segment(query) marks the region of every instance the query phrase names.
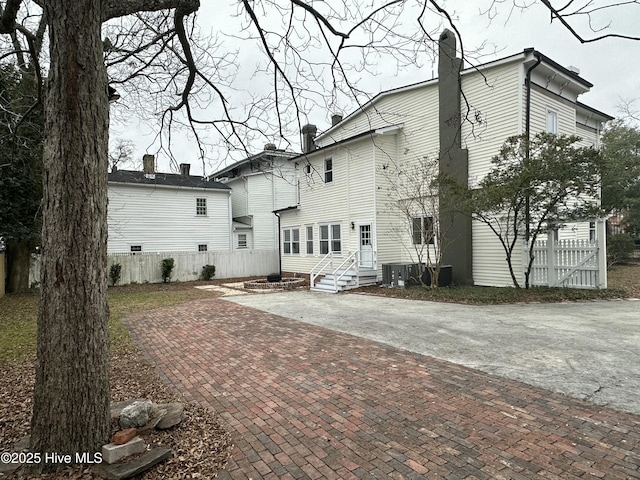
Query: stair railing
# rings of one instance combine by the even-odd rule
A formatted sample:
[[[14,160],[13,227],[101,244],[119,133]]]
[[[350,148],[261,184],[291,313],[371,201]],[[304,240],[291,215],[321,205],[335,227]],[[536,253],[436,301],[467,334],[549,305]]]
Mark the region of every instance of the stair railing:
[[[359,252],[356,251],[347,256],[347,257],[335,270],[331,269],[334,274],[334,289],[337,293],[338,289],[338,281],[350,270],[346,267],[340,275],[335,275],[335,274],[349,262],[354,263],[354,267],[357,279],[358,270],[358,266],[357,257]]]
[[[331,272],[333,272],[333,253],[334,252],[330,251],[319,261],[312,268],[310,272],[310,286],[312,289],[315,285],[315,279],[328,267]]]

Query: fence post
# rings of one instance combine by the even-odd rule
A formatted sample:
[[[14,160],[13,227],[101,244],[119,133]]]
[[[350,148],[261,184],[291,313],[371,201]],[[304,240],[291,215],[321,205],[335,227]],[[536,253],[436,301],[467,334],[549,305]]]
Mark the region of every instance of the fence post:
[[[608,289],[607,272],[607,262],[606,239],[606,221],[602,218],[596,219],[596,238],[598,250],[597,254],[598,256],[598,283],[597,288]]]
[[[549,229],[547,233],[547,286],[552,287],[556,286],[557,277],[556,268],[556,260],[555,256],[556,252],[556,247],[554,239],[554,230]]]

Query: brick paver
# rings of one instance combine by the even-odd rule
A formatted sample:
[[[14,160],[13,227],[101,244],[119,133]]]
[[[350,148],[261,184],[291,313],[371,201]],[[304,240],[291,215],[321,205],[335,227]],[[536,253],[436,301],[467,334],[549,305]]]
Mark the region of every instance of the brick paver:
[[[482,479],[581,478],[640,479],[640,417],[616,411],[446,362],[252,309],[216,298],[134,315],[125,319],[138,343],[155,362],[162,374],[190,399],[216,410],[232,436],[235,446],[230,463],[219,479]]]

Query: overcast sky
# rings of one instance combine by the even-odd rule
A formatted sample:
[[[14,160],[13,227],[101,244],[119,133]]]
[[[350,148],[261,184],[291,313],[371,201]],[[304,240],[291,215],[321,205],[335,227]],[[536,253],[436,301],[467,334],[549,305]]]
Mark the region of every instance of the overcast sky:
[[[640,111],[640,42],[620,39],[606,39],[593,43],[582,44],[576,39],[557,21],[551,23],[548,11],[540,5],[534,5],[523,11],[507,8],[513,3],[509,0],[498,5],[497,15],[491,20],[479,14],[480,9],[490,4],[492,0],[449,0],[446,4],[448,11],[453,14],[456,25],[463,38],[465,49],[473,50],[483,42],[488,42],[487,52],[497,51],[491,56],[483,57],[482,62],[515,54],[531,46],[564,66],[574,66],[578,68],[582,77],[594,85],[590,92],[581,96],[579,101],[613,116],[619,116],[618,106],[621,99],[636,100],[636,107]],[[612,22],[607,31],[640,36],[640,5],[633,5],[622,10],[605,12],[601,17],[595,20],[597,26],[605,26],[605,20]],[[372,94],[388,89],[432,78],[434,66],[427,64],[419,72],[407,70],[392,76],[379,75],[365,80]],[[114,125],[111,130],[111,138],[130,138],[136,146],[135,161],[139,160],[146,151],[154,154],[153,133],[133,119],[126,125]],[[222,30],[232,34],[234,25],[229,15],[236,9],[229,5],[227,10],[222,9],[219,2],[204,1],[197,20],[205,31]],[[178,141],[184,160],[177,159],[192,164],[192,174],[203,174],[203,166],[198,157],[198,151],[192,140],[185,138]],[[207,174],[212,173],[223,154],[215,151],[207,153],[208,160],[204,166]],[[308,119],[322,130],[329,125],[323,125],[327,113],[319,111]],[[169,172],[172,167],[167,157],[160,154],[158,158],[158,170]],[[241,67],[240,76],[248,77],[253,71],[243,72]],[[583,26],[581,30],[589,37],[593,37]],[[292,142],[295,146],[298,140],[294,138]],[[244,52],[250,55],[258,52]],[[352,109],[348,109],[343,113],[349,113]]]

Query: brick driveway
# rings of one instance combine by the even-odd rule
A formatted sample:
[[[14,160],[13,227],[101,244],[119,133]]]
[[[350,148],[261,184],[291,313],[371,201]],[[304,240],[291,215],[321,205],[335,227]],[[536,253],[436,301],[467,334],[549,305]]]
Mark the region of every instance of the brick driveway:
[[[364,339],[269,314],[217,298],[212,298],[130,316],[124,319],[140,346],[156,363],[160,371],[188,398],[216,410],[235,443],[232,459],[220,479],[366,479],[480,479],[583,478],[640,479],[640,417],[608,409],[430,357],[419,355]]]

